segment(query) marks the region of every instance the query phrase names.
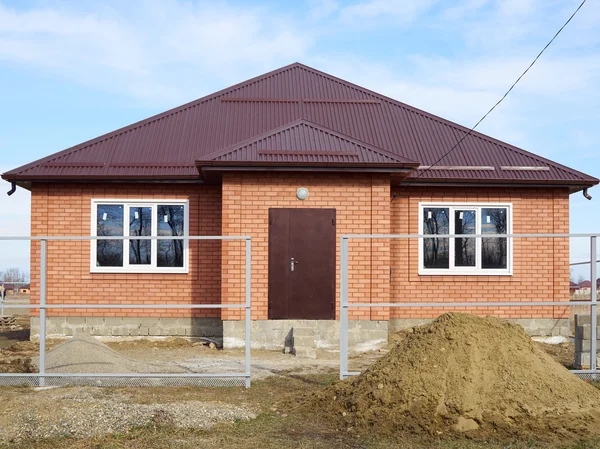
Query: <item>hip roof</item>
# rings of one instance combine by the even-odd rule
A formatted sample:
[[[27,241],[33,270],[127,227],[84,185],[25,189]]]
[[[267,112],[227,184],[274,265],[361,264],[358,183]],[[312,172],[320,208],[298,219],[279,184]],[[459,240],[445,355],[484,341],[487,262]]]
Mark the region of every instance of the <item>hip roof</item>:
[[[435,162],[469,131],[465,127],[301,64],[295,63],[284,67],[46,157],[3,174],[5,180],[16,182],[51,180],[180,180],[201,178],[201,166],[236,164],[240,166],[280,165],[329,166],[352,164],[365,169],[376,165],[414,170],[407,179],[427,183],[465,182],[555,184],[569,186],[574,190],[597,184],[598,179],[477,132],[472,132],[454,151],[433,167]]]

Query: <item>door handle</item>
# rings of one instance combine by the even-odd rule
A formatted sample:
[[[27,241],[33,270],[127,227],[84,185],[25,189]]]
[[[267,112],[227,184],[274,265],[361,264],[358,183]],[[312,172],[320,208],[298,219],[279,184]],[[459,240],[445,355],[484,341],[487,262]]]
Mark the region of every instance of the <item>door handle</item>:
[[[293,259],[295,258],[292,257],[290,263],[291,263],[290,268],[291,271],[293,272],[295,268],[295,264],[299,263]]]

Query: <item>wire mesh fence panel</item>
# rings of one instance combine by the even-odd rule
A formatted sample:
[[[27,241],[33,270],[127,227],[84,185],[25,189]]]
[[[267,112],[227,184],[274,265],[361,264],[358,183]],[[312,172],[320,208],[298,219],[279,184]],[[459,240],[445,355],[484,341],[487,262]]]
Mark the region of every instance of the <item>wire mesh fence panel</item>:
[[[600,372],[596,372],[598,373],[574,373],[576,376],[585,381],[594,385],[595,386],[600,388]]]
[[[56,386],[79,385],[108,386],[241,386],[250,387],[251,371],[250,355],[251,269],[251,238],[247,236],[208,236],[170,235],[150,236],[139,234],[133,239],[121,236],[70,236],[0,237],[0,240],[34,240],[39,267],[34,277],[35,300],[22,302],[10,302],[11,311],[32,311],[30,338],[36,339],[39,332],[39,358],[34,361],[32,356],[23,364],[25,372],[17,374],[0,373],[0,386]],[[127,247],[126,241],[149,244],[132,245],[134,250],[140,249],[131,264],[144,262],[146,255],[141,249],[154,248],[158,243],[165,248],[165,257],[169,257],[171,248],[187,249],[189,242],[226,241],[238,241],[240,245],[238,269],[239,299],[223,301],[217,298],[201,303],[196,302],[193,288],[186,290],[189,294],[178,294],[180,286],[161,281],[165,274],[154,279],[171,294],[169,298],[163,298],[151,291],[147,295],[137,291],[119,293],[113,297],[102,293],[110,286],[105,282],[99,285],[90,278],[88,269],[76,272],[89,279],[80,287],[89,291],[85,294],[61,296],[56,293],[57,286],[63,286],[64,278],[73,278],[73,273],[47,266],[63,260],[66,253],[52,254],[53,247],[49,243],[88,242],[123,240],[118,248]],[[184,336],[205,342],[215,349],[220,338],[205,338],[203,333],[207,328],[212,332],[222,332],[222,325],[207,324],[205,330],[200,329],[194,321],[195,317],[217,319],[227,311],[240,312],[236,317],[244,322],[244,354],[236,361],[218,362],[218,353],[210,353],[210,362],[193,360],[193,367],[186,367],[185,363],[167,362],[152,362],[152,356],[141,359],[130,358],[124,353],[114,350],[95,337],[147,339]],[[47,351],[48,323],[53,320],[55,324],[50,333],[70,340]],[[6,327],[12,323],[12,318],[4,318],[2,324]],[[64,346],[76,340],[80,346]],[[170,330],[164,327],[168,320],[172,321]],[[158,322],[151,331],[148,322]],[[81,270],[80,264],[75,264],[74,270]],[[147,347],[149,355],[155,348]],[[37,373],[27,374],[33,368]],[[139,283],[139,276],[135,275],[135,281]],[[79,359],[88,354],[87,360]],[[137,318],[138,325],[131,324]],[[166,265],[159,261],[157,266]],[[56,354],[60,347],[62,354]],[[123,289],[128,283],[122,282]],[[183,252],[175,262],[183,257]]]
[[[389,314],[389,320],[404,321],[390,325],[388,329],[400,329],[426,323],[447,312],[458,312],[499,317],[520,324],[532,335],[547,337],[548,342],[576,340],[571,365],[597,373],[598,326],[597,319],[597,286],[598,234],[517,234],[495,233],[491,244],[484,225],[469,233],[468,240],[463,233],[447,233],[452,227],[421,234],[349,234],[340,236],[340,379],[361,373],[349,367],[349,355],[357,336],[349,333],[363,319]],[[362,284],[373,285],[373,279],[360,274],[360,257],[349,248],[351,240],[357,253],[369,240],[373,247],[383,247],[382,240],[388,240],[389,248],[403,248],[402,257],[390,257],[389,290],[378,288],[379,295],[361,294]],[[582,271],[585,264],[590,281],[586,292],[573,293],[573,283],[569,284],[570,265]],[[585,239],[588,254],[583,262],[569,263],[569,238]],[[454,217],[455,222],[464,221],[464,211],[459,211]],[[424,219],[433,218],[435,211],[428,211]],[[577,316],[581,329],[574,329]],[[493,272],[487,271],[488,265],[494,267]],[[577,332],[582,336],[577,341]]]
[[[184,386],[207,387],[241,387],[245,386],[245,378],[243,377],[168,377],[161,377],[158,375],[155,377],[133,377],[129,376],[125,377],[114,376],[108,377],[95,377],[91,376],[81,377],[77,376],[53,377],[44,377],[43,387],[87,386],[106,387],[177,387]],[[39,377],[6,376],[0,378],[0,386],[9,386],[16,387],[21,386],[34,387],[38,387],[42,386]]]

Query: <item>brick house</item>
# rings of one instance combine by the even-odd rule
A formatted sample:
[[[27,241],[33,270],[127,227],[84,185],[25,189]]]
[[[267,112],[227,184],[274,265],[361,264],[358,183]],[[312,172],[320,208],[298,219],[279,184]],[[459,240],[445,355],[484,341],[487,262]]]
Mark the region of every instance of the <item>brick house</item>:
[[[439,163],[435,164],[469,129],[301,64],[295,63],[2,174],[3,179],[31,191],[31,235],[145,235],[182,236],[182,240],[133,241],[51,241],[48,246],[48,302],[59,303],[91,301],[98,303],[242,303],[244,298],[244,246],[240,241],[186,241],[186,235],[250,235],[252,239],[252,293],[253,345],[278,349],[292,327],[311,327],[317,346],[336,345],[339,284],[339,235],[345,233],[380,234],[465,234],[462,238],[351,241],[350,252],[349,300],[362,302],[491,301],[556,301],[558,306],[509,308],[473,308],[472,313],[496,315],[520,322],[530,333],[547,334],[565,331],[568,308],[559,304],[569,300],[569,239],[527,239],[511,241],[493,235],[508,233],[567,233],[569,229],[569,195],[598,184],[595,178],[476,132]],[[75,327],[86,327],[101,335],[156,335],[173,334],[223,336],[226,347],[239,345],[244,338],[240,310],[53,309],[48,312],[48,333],[72,333]],[[351,340],[367,346],[385,341],[389,331],[420,323],[452,308],[351,309]],[[34,301],[39,298],[39,244],[31,247],[31,294]],[[467,237],[475,233],[491,234],[486,240]]]

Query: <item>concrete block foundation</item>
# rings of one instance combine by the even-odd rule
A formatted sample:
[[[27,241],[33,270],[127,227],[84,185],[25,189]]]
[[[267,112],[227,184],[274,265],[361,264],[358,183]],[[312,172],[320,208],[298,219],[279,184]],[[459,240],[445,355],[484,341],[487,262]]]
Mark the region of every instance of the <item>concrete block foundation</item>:
[[[510,319],[506,321],[522,326],[527,334],[531,336],[560,336],[569,337],[569,319],[564,319],[521,318],[523,319]],[[389,329],[390,333],[425,324],[434,320],[432,319],[391,319],[389,322]]]
[[[291,342],[296,354],[311,357],[315,354],[309,349],[319,349],[329,351],[339,351],[339,321],[329,320],[256,320],[251,322],[252,343],[251,347],[255,349],[278,350],[283,351]],[[351,351],[365,351],[377,349],[387,346],[388,326],[388,321],[370,321],[349,321],[349,346]],[[238,348],[244,346],[245,338],[245,321],[223,321],[223,344],[225,348]]]
[[[575,314],[575,344],[574,365],[575,369],[590,369],[592,360],[592,338],[591,315],[585,315]],[[595,360],[597,366],[598,358],[600,352],[600,340],[598,339],[600,327],[596,327],[596,349]]]
[[[47,317],[47,336],[52,337],[72,336],[79,332],[85,332],[95,336],[118,337],[158,337],[162,336],[203,337],[222,341],[225,348],[242,348],[245,344],[245,321],[225,321],[215,318],[166,318],[102,317]],[[252,342],[252,349],[259,349],[283,351],[287,348],[288,352],[301,356],[312,358],[316,357],[316,350],[339,351],[339,320],[255,320],[251,322]],[[408,328],[428,323],[432,319],[392,319],[387,321],[351,320],[349,324],[349,347],[352,352],[362,352],[386,347],[389,334]],[[509,321],[521,325],[530,336],[568,336],[569,327],[567,319],[514,319]],[[39,317],[31,317],[31,339],[39,339]]]
[[[155,318],[133,317],[48,317],[46,321],[47,335],[51,337],[72,336],[79,332],[85,332],[95,336],[133,337],[158,336],[205,337],[220,340],[223,335],[223,321],[216,318]],[[39,317],[32,317],[30,321],[31,329],[31,339],[39,339]]]

